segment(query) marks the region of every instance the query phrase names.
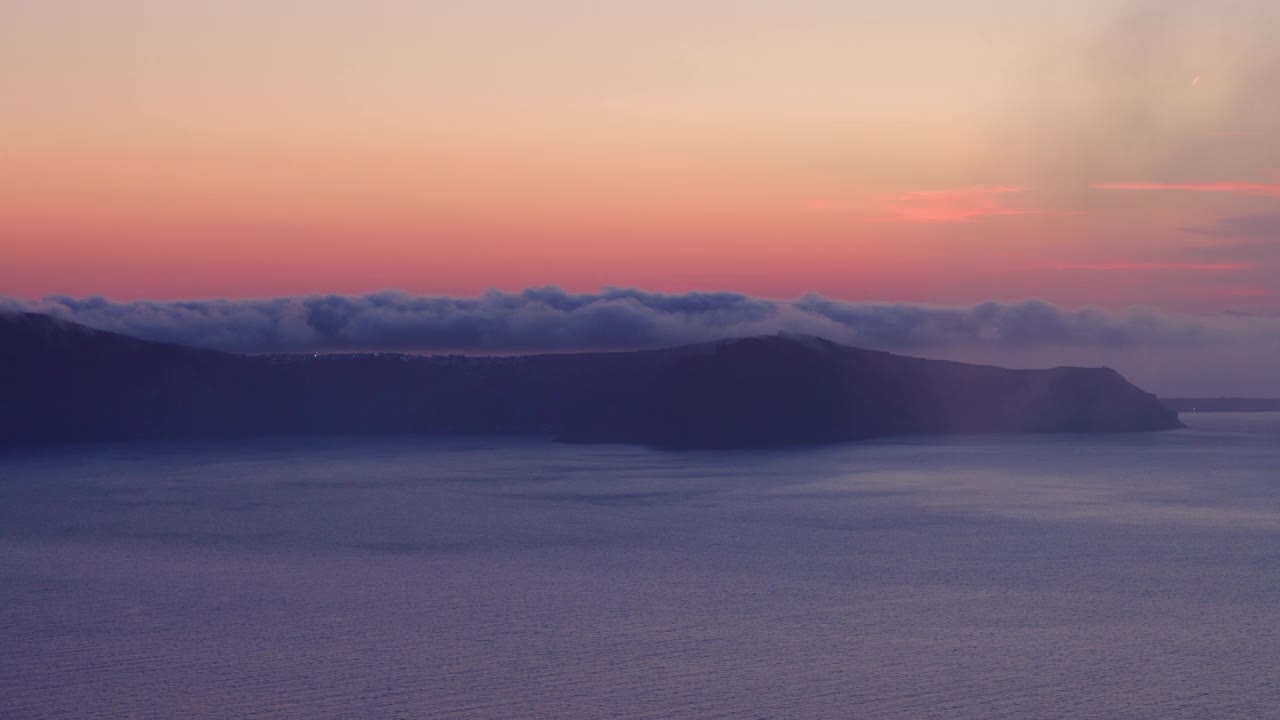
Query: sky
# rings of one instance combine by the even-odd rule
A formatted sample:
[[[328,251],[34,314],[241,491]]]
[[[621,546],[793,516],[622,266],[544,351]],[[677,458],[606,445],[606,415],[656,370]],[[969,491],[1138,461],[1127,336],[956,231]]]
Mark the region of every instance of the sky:
[[[842,303],[961,307],[1041,301],[1068,314],[1089,307],[1115,316],[1201,317],[1212,324],[1280,314],[1280,29],[1280,12],[1271,1],[1143,3],[908,0],[892,3],[852,0],[346,1],[8,0],[0,8],[0,295],[29,306],[102,296],[113,302],[260,299],[336,295],[356,300],[391,288],[415,296],[470,298],[551,287],[579,296],[621,287],[674,296],[722,291],[791,303],[810,295]]]

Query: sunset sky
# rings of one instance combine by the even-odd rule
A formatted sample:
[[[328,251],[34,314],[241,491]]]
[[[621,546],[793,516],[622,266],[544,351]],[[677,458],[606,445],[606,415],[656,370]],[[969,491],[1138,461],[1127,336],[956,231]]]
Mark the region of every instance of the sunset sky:
[[[620,285],[654,291],[725,290],[781,299],[812,292],[841,300],[954,303],[1035,298],[1068,305],[1151,306],[1186,312],[1280,310],[1280,64],[1274,41],[1280,26],[1270,1],[1207,4],[905,0],[897,3],[821,0],[476,1],[246,2],[15,0],[0,8],[0,168],[0,293],[23,299],[54,293],[128,300],[367,292],[387,288],[445,296],[553,285],[575,292]]]

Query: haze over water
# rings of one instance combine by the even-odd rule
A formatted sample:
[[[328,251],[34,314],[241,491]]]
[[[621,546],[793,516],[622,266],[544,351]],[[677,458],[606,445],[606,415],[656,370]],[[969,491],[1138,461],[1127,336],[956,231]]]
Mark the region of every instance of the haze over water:
[[[899,440],[784,451],[668,453],[623,446],[568,446],[520,439],[280,440],[234,444],[108,446],[0,454],[0,717],[13,720],[71,718],[746,718],[1262,718],[1280,702],[1280,414],[1189,415],[1187,430],[1122,436],[1037,436]]]

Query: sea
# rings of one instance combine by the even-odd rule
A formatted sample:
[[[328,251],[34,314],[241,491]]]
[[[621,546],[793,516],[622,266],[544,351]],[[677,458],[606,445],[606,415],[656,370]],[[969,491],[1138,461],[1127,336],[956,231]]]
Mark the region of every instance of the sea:
[[[786,450],[671,452],[621,445],[568,445],[527,438],[279,439],[213,443],[91,445],[0,452],[0,716],[3,720],[424,718],[445,720],[752,719],[1259,719],[1280,717],[1280,413],[1184,414],[1187,429],[1159,433],[908,438]]]

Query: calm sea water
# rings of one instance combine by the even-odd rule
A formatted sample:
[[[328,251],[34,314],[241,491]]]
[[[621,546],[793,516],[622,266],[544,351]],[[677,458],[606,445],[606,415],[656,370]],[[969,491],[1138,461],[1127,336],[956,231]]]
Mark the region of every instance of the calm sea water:
[[[622,446],[567,446],[523,440],[284,440],[246,444],[93,447],[0,455],[0,719],[76,718],[440,718],[449,720],[647,718],[1081,719],[1274,718],[1280,705],[1280,414],[1186,415],[1191,429],[1157,434],[907,440],[768,452],[666,453]]]

